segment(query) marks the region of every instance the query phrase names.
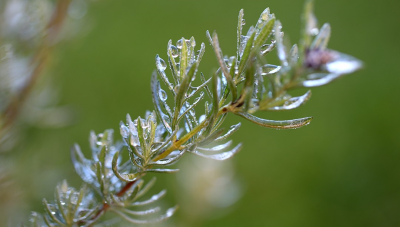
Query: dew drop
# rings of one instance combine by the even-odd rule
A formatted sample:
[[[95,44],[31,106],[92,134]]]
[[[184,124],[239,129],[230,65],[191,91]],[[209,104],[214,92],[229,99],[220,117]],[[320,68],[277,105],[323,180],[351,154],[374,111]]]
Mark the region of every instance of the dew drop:
[[[140,146],[140,142],[137,136],[131,135],[130,142],[132,146],[137,147],[135,146]]]
[[[129,127],[131,131],[132,134],[134,135],[138,135],[137,128],[132,121],[129,125]]]
[[[192,37],[190,40],[190,44],[193,48],[194,47],[196,46],[196,42],[194,38]]]
[[[246,23],[245,19],[242,19],[242,25],[245,25]]]
[[[265,21],[268,20],[269,16],[269,13],[267,12],[263,12],[261,16],[263,18],[261,19]]]
[[[239,48],[239,53],[241,57],[242,55],[246,45],[249,38],[248,36],[243,36],[242,34]]]
[[[125,126],[121,121],[120,128],[120,133],[123,138],[128,138],[129,134],[129,130],[127,126]]]
[[[265,44],[261,46],[260,50],[261,52],[265,52],[269,47],[271,45],[267,44]]]
[[[146,119],[142,119],[141,117],[141,125],[144,130],[149,127],[149,126],[145,120]]]
[[[177,41],[176,46],[178,49],[182,49],[182,44],[183,46],[182,41],[182,39],[181,39]]]
[[[174,88],[175,93],[178,93],[180,86],[178,85],[177,84]]]
[[[152,111],[148,117],[148,119],[152,122],[157,123],[156,119],[156,115],[154,111],[153,112]]]
[[[224,60],[226,65],[229,66],[230,66],[229,61],[229,59],[225,57]]]
[[[176,209],[174,208],[169,208],[166,213],[167,218],[168,217],[171,217],[175,212]]]
[[[156,58],[156,64],[157,68],[159,71],[163,71],[165,70],[167,66],[165,61],[157,55]]]
[[[129,125],[129,121],[130,123],[132,120],[130,114],[127,114],[126,119],[126,121]]]
[[[319,31],[319,29],[318,28],[314,28],[310,30],[310,34],[313,36],[314,36],[318,35]]]
[[[153,113],[151,111],[147,110],[146,109],[145,118],[146,119],[150,118],[148,117]]]
[[[201,115],[199,118],[199,123],[203,122],[206,118],[206,115]]]
[[[280,66],[273,65],[267,64],[263,66],[262,65],[261,70],[262,71],[261,75],[267,75],[277,73],[281,68],[281,66]]]
[[[234,61],[236,58],[233,56],[230,57],[228,62],[229,66],[232,66]]]
[[[159,91],[159,96],[161,101],[165,102],[167,99],[167,95],[165,91],[161,89]]]
[[[76,192],[72,194],[71,197],[71,203],[75,205],[76,205],[78,200],[79,194],[80,193],[76,193]]]
[[[172,45],[170,47],[171,53],[173,58],[176,58],[178,55],[178,48],[176,46]]]

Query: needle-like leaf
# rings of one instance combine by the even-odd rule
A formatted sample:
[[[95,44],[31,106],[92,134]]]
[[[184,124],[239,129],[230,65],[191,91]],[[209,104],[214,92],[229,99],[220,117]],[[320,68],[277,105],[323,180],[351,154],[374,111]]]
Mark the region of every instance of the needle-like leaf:
[[[252,122],[264,127],[278,129],[296,129],[307,125],[311,122],[312,118],[313,117],[299,118],[301,119],[285,120],[278,121],[272,120],[262,119],[248,113],[240,112],[235,112],[235,114],[240,116]]]

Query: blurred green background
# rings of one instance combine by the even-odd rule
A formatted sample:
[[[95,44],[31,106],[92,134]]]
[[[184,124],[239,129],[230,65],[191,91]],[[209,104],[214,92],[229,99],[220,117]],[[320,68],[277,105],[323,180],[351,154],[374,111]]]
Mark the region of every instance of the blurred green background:
[[[400,20],[398,12],[399,3],[395,1],[336,0],[328,1],[318,0],[314,9],[320,25],[328,21],[332,27],[332,35],[329,47],[354,56],[365,62],[364,69],[324,87],[312,89],[313,96],[306,106],[287,112],[264,112],[257,115],[271,119],[285,119],[315,116],[311,125],[297,130],[279,131],[263,128],[249,123],[236,116],[229,117],[225,125],[242,122],[242,127],[233,139],[244,142],[244,148],[234,159],[235,172],[242,185],[242,197],[226,215],[205,219],[198,226],[400,226],[400,111],[399,98],[400,70],[398,66],[400,46],[398,42],[400,31],[397,24]],[[51,199],[56,184],[65,178],[78,188],[81,183],[74,171],[69,158],[69,149],[74,142],[79,143],[84,150],[89,151],[88,136],[90,130],[101,131],[108,128],[117,129],[120,122],[128,112],[134,117],[144,114],[145,110],[153,108],[150,91],[150,76],[155,67],[154,58],[157,53],[166,60],[166,49],[168,40],[195,37],[198,44],[204,42],[208,45],[200,69],[208,78],[210,69],[218,65],[205,36],[205,30],[217,30],[224,54],[235,55],[237,16],[240,9],[244,8],[246,22],[245,31],[256,22],[261,12],[267,7],[281,20],[285,34],[295,44],[299,38],[300,16],[304,3],[300,0],[244,1],[232,0],[226,1],[166,1],[102,0],[90,4],[88,13],[83,21],[84,34],[58,48],[52,71],[56,86],[60,88],[61,104],[72,106],[77,113],[77,123],[65,128],[52,130],[36,128],[29,129],[27,138],[12,154],[19,169],[18,184],[22,191],[22,199],[27,202],[23,210],[23,216],[29,216],[29,210],[42,211],[41,201],[43,197]],[[167,188],[169,192],[166,203],[173,205],[181,190],[176,184],[176,176],[159,176],[157,188]],[[174,220],[185,220],[180,210]]]

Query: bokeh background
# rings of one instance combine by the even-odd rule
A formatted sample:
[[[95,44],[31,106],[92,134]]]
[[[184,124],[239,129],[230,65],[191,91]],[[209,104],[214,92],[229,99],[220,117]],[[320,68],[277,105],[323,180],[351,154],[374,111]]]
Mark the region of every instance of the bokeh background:
[[[400,110],[399,93],[400,77],[399,56],[399,3],[391,0],[374,1],[358,0],[319,0],[314,7],[320,25],[328,21],[332,27],[332,35],[329,47],[355,56],[365,62],[364,69],[326,86],[312,89],[313,96],[307,104],[296,110],[276,113],[269,112],[259,113],[261,117],[272,119],[286,119],[314,116],[313,122],[308,126],[297,130],[279,131],[264,128],[245,122],[232,139],[244,142],[244,149],[232,160],[235,177],[240,184],[241,198],[233,205],[223,211],[216,210],[193,223],[187,222],[186,208],[196,210],[196,206],[182,206],[170,225],[191,226],[368,226],[400,226]],[[14,181],[19,194],[20,215],[28,218],[30,210],[42,211],[41,198],[52,198],[55,185],[63,179],[67,179],[74,187],[79,187],[81,183],[74,171],[69,158],[69,150],[73,143],[78,143],[88,152],[88,137],[90,129],[100,132],[108,128],[118,129],[119,121],[124,120],[127,112],[134,116],[143,115],[146,109],[153,109],[150,93],[150,76],[155,67],[154,58],[157,53],[166,60],[166,48],[168,40],[195,37],[198,44],[205,42],[207,46],[200,70],[209,76],[210,69],[217,66],[215,56],[207,42],[205,30],[217,30],[224,54],[235,55],[237,16],[240,9],[244,8],[246,22],[245,31],[256,22],[261,12],[267,7],[281,20],[285,34],[293,44],[299,39],[300,17],[304,3],[300,0],[242,1],[235,0],[169,1],[102,0],[90,3],[78,36],[58,47],[56,56],[52,62],[51,76],[55,87],[59,90],[60,104],[72,107],[75,113],[75,124],[59,129],[28,128],[25,138],[7,156],[12,157],[15,173]],[[159,177],[156,188],[167,188],[169,193],[164,202],[172,206],[178,201],[183,189],[177,183],[184,173]],[[235,116],[230,116],[225,125],[233,124],[244,120]],[[180,162],[190,162],[190,157],[185,157]]]

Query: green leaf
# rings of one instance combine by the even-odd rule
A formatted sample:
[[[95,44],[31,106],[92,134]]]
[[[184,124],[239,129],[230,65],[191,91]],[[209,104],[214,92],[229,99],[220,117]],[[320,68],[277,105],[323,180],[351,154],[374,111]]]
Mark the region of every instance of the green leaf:
[[[232,57],[232,64],[230,70],[230,75],[233,77],[235,77],[235,73],[236,69],[237,59],[236,57]],[[235,84],[234,86],[236,86]]]
[[[97,169],[96,174],[97,180],[100,186],[100,190],[103,195],[104,195],[105,191],[104,190],[104,180],[102,172],[102,164],[101,162],[97,162],[96,165],[96,171]]]
[[[300,63],[304,62],[303,61],[305,51],[310,45],[311,44],[311,40],[310,27],[315,19],[315,17],[313,13],[314,3],[313,5],[314,0],[306,0],[305,4],[304,5],[304,9],[302,17],[302,21],[301,36],[299,48]]]
[[[206,36],[209,42],[213,49],[215,49],[213,43],[213,41],[210,34],[208,30],[206,32]]]
[[[151,121],[150,122],[149,120],[151,129],[150,136],[150,150],[151,152],[151,147],[154,142],[156,132],[157,126],[157,124],[155,122]]]
[[[187,46],[186,39],[182,37],[181,42],[182,40],[182,46],[180,58],[180,81],[183,81],[186,76],[186,72],[188,64],[188,48]],[[182,84],[181,85],[182,87]]]
[[[262,119],[248,113],[240,112],[234,112],[234,114],[238,115],[252,122],[264,127],[278,129],[296,129],[305,126],[309,124],[313,118],[312,117],[300,118],[301,119],[286,120],[276,121],[272,120]]]
[[[154,207],[156,208],[147,209],[149,210],[138,211],[134,211],[126,209],[119,209],[122,211],[128,214],[140,216],[148,215],[156,213],[160,211],[160,207]]]
[[[223,113],[223,114],[217,117],[218,118],[214,120],[214,124],[210,131],[210,133],[214,133],[216,131],[220,128],[222,124],[225,120],[228,114],[227,113]]]
[[[237,83],[240,76],[242,74],[249,59],[253,44],[256,32],[254,28],[252,33],[250,37],[247,41],[246,46],[244,50],[241,58],[239,64],[237,77],[235,79],[236,83]]]
[[[80,189],[78,199],[76,202],[76,204],[73,211],[70,214],[70,220],[73,220],[74,216],[77,214],[78,208],[79,208],[84,196],[87,189],[86,185],[85,185]]]
[[[241,125],[240,121],[238,124],[234,125],[231,126],[229,131],[225,134],[216,138],[215,141],[215,142],[227,139],[230,136],[235,132],[238,131]]]
[[[214,72],[212,82],[212,91],[213,101],[212,112],[212,116],[215,118],[217,116],[219,109],[219,105],[218,88],[218,77],[217,72]]]
[[[212,80],[212,94],[213,100],[212,107],[211,111],[212,110],[207,117],[210,119],[206,129],[205,132],[206,137],[211,131],[217,118],[218,113],[219,109],[219,105],[218,88],[218,76],[217,71],[213,73]],[[207,121],[207,119],[202,122],[202,123],[206,121]],[[206,104],[206,109],[207,107],[207,102]]]
[[[144,172],[149,172],[164,173],[175,173],[179,171],[179,169],[146,169],[148,170],[144,170]]]
[[[231,146],[232,142],[232,140],[229,141],[223,144],[219,144],[215,146],[210,148],[206,147],[203,147],[199,146],[195,148],[198,150],[208,152],[214,152],[226,150],[227,148]]]
[[[211,92],[207,84],[211,81],[212,77],[210,78],[206,81],[203,73],[200,73],[200,78],[202,82],[205,87],[206,91],[210,98],[212,98],[213,97]]]
[[[192,92],[191,92],[189,96],[187,96],[184,100],[184,102],[188,101],[188,100],[196,95],[199,91],[203,90],[203,88],[205,88],[207,93],[210,92],[209,95],[211,99],[212,97],[211,92],[209,90],[207,85],[211,80],[211,78],[208,79],[208,80],[204,82],[199,86]],[[208,92],[207,90],[208,88]]]
[[[101,148],[101,150],[98,157],[100,162],[104,165],[105,159],[107,148],[108,147],[104,146]]]
[[[328,44],[331,32],[331,28],[329,23],[325,23],[320,30],[318,35],[315,38],[310,47],[310,49],[317,49],[322,50],[326,49],[327,45]]]
[[[219,44],[218,37],[215,31],[213,34],[213,42],[215,54],[217,58],[218,62],[225,77],[228,83],[230,90],[232,94],[232,101],[234,102],[237,98],[237,93],[236,86],[234,82],[230,73],[229,72],[223,57],[223,54]]]
[[[154,202],[155,202],[161,198],[165,196],[166,192],[166,190],[162,190],[160,193],[153,195],[150,199],[143,201],[141,201],[130,204],[132,206],[141,206],[150,204]]]
[[[161,121],[164,125],[167,131],[171,134],[173,130],[172,129],[171,127],[165,119],[167,116],[162,110],[161,106],[160,105],[160,101],[158,97],[158,93],[160,88],[160,84],[157,78],[157,73],[154,71],[153,71],[151,79],[151,83],[152,99],[155,107],[155,111],[157,115]]]
[[[140,144],[140,145],[142,149],[144,157],[147,157],[148,155],[147,143],[144,137],[144,133],[145,133],[142,126],[142,121],[140,117],[138,117],[137,120],[137,126],[138,136]]]
[[[136,224],[144,225],[145,224],[150,224],[164,221],[165,220],[172,216],[176,211],[177,209],[177,207],[172,207],[174,208],[169,208],[165,214],[153,220],[141,220],[135,219],[131,217],[119,210],[112,208],[111,210],[125,220],[131,223]]]
[[[130,192],[130,194],[125,201],[125,205],[127,205],[135,200],[137,195],[143,184],[143,180],[138,180],[132,187],[134,188],[132,192],[131,194]]]
[[[168,60],[170,65],[171,71],[174,78],[175,84],[178,84],[180,80],[179,76],[178,75],[178,70],[176,65],[175,58],[174,59],[173,54],[171,48],[172,44],[172,40],[169,40],[167,47]]]
[[[173,94],[175,94],[174,87],[172,83],[171,83],[166,75],[165,70],[161,70],[157,67],[157,73],[171,92]],[[162,61],[163,61],[159,56],[157,53],[155,60],[156,62],[156,66],[157,66],[162,63],[159,62]]]
[[[197,97],[191,106],[190,104],[190,106],[186,108],[185,112],[184,112],[179,116],[177,121],[179,122],[184,116],[198,104],[204,97],[204,92],[202,92],[198,98]]]
[[[141,197],[150,190],[151,187],[153,187],[154,183],[155,185],[156,179],[157,178],[153,177],[138,193],[136,199],[137,197],[137,199]]]
[[[261,47],[268,39],[271,34],[274,27],[275,22],[275,18],[273,17],[266,22],[264,26],[261,30],[254,42],[254,48],[257,49]]]
[[[61,220],[58,219],[55,215],[55,211],[52,210],[46,199],[43,199],[42,201],[46,212],[52,220],[59,224],[61,226],[66,226],[65,223],[62,223]]]
[[[118,178],[123,181],[128,182],[133,182],[137,180],[137,176],[138,178],[140,175],[139,173],[129,174],[122,174],[118,172],[118,164],[117,166],[119,155],[119,151],[117,151],[114,155],[112,162],[112,169],[114,173],[117,177]]]
[[[197,58],[196,60],[197,62],[197,67],[198,67],[200,63],[205,52],[205,44],[203,43],[201,43],[201,47]]]
[[[161,150],[172,142],[173,142],[174,139],[176,135],[179,130],[179,127],[177,127],[174,131],[169,137],[165,139],[163,143],[158,147],[157,148],[157,149],[152,151],[150,155],[150,157],[151,157],[159,153]]]
[[[184,150],[179,153],[179,154],[174,156],[174,157],[168,159],[164,159],[157,161],[148,163],[150,164],[148,165],[155,166],[166,166],[171,165],[177,162],[183,155],[184,154],[186,153],[186,150]]]
[[[124,207],[125,205],[122,201],[121,203],[121,199],[115,195],[113,194],[111,194],[110,197],[111,198],[113,202],[112,207],[118,206],[119,207]]]
[[[254,83],[255,78],[254,77],[255,72],[255,67],[253,59],[253,55],[251,53],[250,59],[251,57],[245,76],[245,80],[243,89],[242,94],[241,94],[244,99],[244,105],[245,103],[244,110],[246,113],[249,108],[250,108],[251,98],[253,97]]]
[[[65,204],[66,201],[61,201],[62,199],[60,195],[61,188],[60,185],[57,185],[55,194],[56,200],[58,207],[59,210],[62,215],[62,216],[66,222],[67,221],[68,221],[67,213],[65,212],[64,207],[62,204],[62,202],[64,202]]]
[[[190,86],[190,84],[196,71],[196,65],[191,65],[186,76],[183,79],[179,87],[177,94],[175,98],[175,108],[174,117],[172,123],[172,129],[174,130],[177,126],[179,122],[178,119],[180,111],[182,108],[184,100],[185,100],[187,91]]]
[[[236,146],[236,147],[229,151],[217,154],[209,155],[204,154],[196,150],[195,151],[191,151],[190,153],[206,158],[215,160],[219,161],[223,161],[233,157],[236,154],[241,150],[242,146],[242,144],[241,143]]]
[[[215,139],[222,135],[224,129],[219,129],[217,130],[209,135],[209,136],[203,139],[196,144],[199,146],[204,146],[209,144],[215,141]]]
[[[239,53],[241,37],[243,28],[244,23],[243,25],[244,15],[244,11],[242,8],[239,12],[238,18],[237,35],[237,57],[236,57],[239,61],[240,59],[240,55]]]
[[[311,97],[311,90],[309,90],[303,95],[298,97],[294,97],[286,99],[284,99],[280,102],[284,105],[280,105],[277,103],[268,103],[269,105],[265,106],[264,107],[262,102],[260,105],[260,110],[273,110],[278,111],[285,110],[289,110],[297,108],[302,105],[306,103]]]

